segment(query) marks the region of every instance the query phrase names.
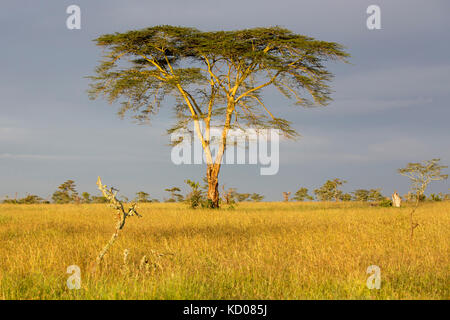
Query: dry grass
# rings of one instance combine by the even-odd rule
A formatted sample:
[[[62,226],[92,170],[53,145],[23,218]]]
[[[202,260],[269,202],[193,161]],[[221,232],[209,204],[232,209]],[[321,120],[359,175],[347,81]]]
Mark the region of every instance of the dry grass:
[[[418,209],[416,216],[420,224],[412,244],[409,240],[408,208],[378,208],[356,203],[275,203],[241,204],[234,210],[223,209],[218,211],[189,210],[182,204],[148,204],[140,206],[141,219],[130,219],[110,252],[106,255],[101,268],[94,274],[89,273],[89,266],[114,231],[112,210],[103,205],[0,205],[0,299],[279,299],[449,299],[450,203],[426,203]],[[381,267],[382,286],[380,290],[370,290],[366,288],[367,267],[374,264]],[[82,273],[82,289],[68,290],[66,268],[74,264],[80,266]],[[138,268],[143,254],[150,258],[147,272]],[[123,249],[129,250],[127,268],[123,267]]]

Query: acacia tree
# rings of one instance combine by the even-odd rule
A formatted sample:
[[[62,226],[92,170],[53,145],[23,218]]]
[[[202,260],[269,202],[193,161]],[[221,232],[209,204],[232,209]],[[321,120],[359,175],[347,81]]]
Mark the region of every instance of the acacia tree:
[[[59,189],[52,194],[52,200],[56,203],[61,204],[77,202],[80,199],[76,190],[76,185],[74,181],[72,180],[67,180],[57,188]]]
[[[264,196],[257,193],[253,193],[250,195],[250,199],[254,202],[261,202],[264,198]]]
[[[427,160],[420,163],[410,163],[404,168],[397,169],[399,173],[407,177],[411,180],[411,186],[410,190],[415,196],[415,204],[410,214],[410,237],[412,241],[414,231],[419,225],[414,219],[413,215],[419,205],[420,200],[424,197],[424,194],[427,187],[432,181],[437,181],[444,180],[448,178],[448,174],[443,174],[441,171],[446,168],[448,168],[448,166],[439,165],[440,159],[436,159]]]
[[[372,202],[384,200],[384,196],[381,193],[381,189],[377,188],[379,189],[372,189],[368,190],[364,189],[358,189],[353,192],[353,200],[358,201],[367,202],[372,201]]]
[[[226,186],[222,185],[222,198],[224,203],[228,205],[233,204],[235,203],[235,199],[237,195],[236,190],[235,188],[231,188],[225,189],[225,187]]]
[[[375,189],[370,189],[369,192],[368,197],[368,201],[374,201],[372,202],[381,201],[384,199],[386,199],[385,198],[381,192],[381,189],[379,188]]]
[[[353,199],[356,201],[361,201],[365,202],[369,201],[369,195],[370,191],[365,189],[358,189],[351,193],[353,193]]]
[[[136,193],[136,197],[135,197],[134,201],[140,203],[146,203],[151,202],[150,197],[149,199],[150,195],[149,194],[143,191],[140,191]]]
[[[91,77],[91,97],[95,98],[102,94],[111,103],[118,101],[123,105],[118,112],[121,117],[130,110],[139,121],[145,121],[155,114],[166,96],[174,96],[177,101],[175,108],[177,122],[167,133],[180,129],[188,130],[188,125],[193,122],[196,134],[201,142],[207,163],[208,197],[211,207],[219,207],[218,177],[223,156],[227,143],[227,135],[232,128],[241,128],[241,124],[255,129],[266,128],[277,128],[288,138],[294,138],[297,133],[291,127],[289,121],[276,117],[264,103],[261,94],[264,88],[274,86],[285,96],[301,106],[326,105],[330,100],[330,89],[328,85],[332,75],[323,64],[328,60],[344,60],[348,55],[340,44],[316,40],[278,27],[249,29],[230,31],[202,32],[193,28],[166,26],[156,26],[141,30],[103,35],[95,40],[97,45],[105,49],[104,58],[96,69],[96,75]],[[211,150],[211,135],[210,130],[213,125],[222,128],[214,158]]]
[[[308,189],[304,187],[302,187],[297,191],[295,193],[293,199],[297,201],[313,200],[314,198],[308,194]]]
[[[182,202],[184,199],[183,195],[182,195],[178,192],[181,192],[181,189],[177,187],[173,187],[171,188],[167,188],[164,190],[168,192],[172,195],[171,196],[167,201],[168,202]]]
[[[343,192],[338,188],[341,186],[345,183],[347,182],[347,181],[337,178],[336,178],[332,180],[327,180],[320,188],[313,190],[316,195],[316,196],[319,201],[330,201],[334,199],[336,202],[340,199],[343,194]]]

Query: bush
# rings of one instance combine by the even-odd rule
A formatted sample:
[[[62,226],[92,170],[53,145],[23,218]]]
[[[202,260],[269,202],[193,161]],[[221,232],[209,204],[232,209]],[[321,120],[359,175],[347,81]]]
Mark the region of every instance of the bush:
[[[442,201],[442,197],[441,199],[440,195],[436,194],[431,194],[430,196],[430,200],[433,201],[438,201],[436,202]]]
[[[48,203],[48,201],[44,201],[43,199],[36,195],[28,195],[24,198],[18,199],[19,200],[14,199],[10,199],[8,198],[4,200],[3,199],[3,203],[8,204],[35,204]]]
[[[392,205],[392,201],[390,199],[386,198],[384,199],[379,202],[379,206],[384,207],[391,207]]]
[[[186,196],[185,200],[189,203],[190,207],[194,209],[200,206],[203,207],[209,207],[207,206],[212,204],[208,203],[203,193],[200,189],[200,185],[198,182],[192,181],[188,179],[184,182],[187,184],[191,187],[191,192]],[[212,201],[208,199],[210,203]]]

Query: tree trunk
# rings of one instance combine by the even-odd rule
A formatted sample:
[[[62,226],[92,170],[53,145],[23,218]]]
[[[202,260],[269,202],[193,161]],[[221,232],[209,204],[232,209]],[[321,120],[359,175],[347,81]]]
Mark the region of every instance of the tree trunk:
[[[212,208],[219,208],[219,200],[218,177],[221,165],[222,158],[226,147],[227,136],[231,121],[231,116],[235,107],[234,96],[233,96],[228,99],[226,118],[224,128],[222,132],[222,137],[220,146],[216,156],[215,162],[213,164],[212,162],[207,164],[208,195],[209,205]]]
[[[219,208],[219,189],[218,176],[220,168],[220,165],[214,164],[212,165],[208,165],[207,168],[208,191],[208,199],[210,202],[210,207],[213,208]]]

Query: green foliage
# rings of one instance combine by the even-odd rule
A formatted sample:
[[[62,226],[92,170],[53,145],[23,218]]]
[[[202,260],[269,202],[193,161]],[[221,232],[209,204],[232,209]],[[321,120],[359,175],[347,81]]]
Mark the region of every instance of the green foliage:
[[[412,201],[417,201],[417,197],[419,199],[419,203],[420,202],[427,200],[427,198],[425,194],[419,194],[419,195],[411,193],[409,196],[409,200]]]
[[[83,192],[81,196],[82,202],[85,203],[91,203],[92,201],[90,194],[87,192]]]
[[[385,196],[382,195],[381,190],[381,189],[377,188],[379,189],[371,189],[369,190],[368,201],[374,201],[372,202],[381,201],[385,199]]]
[[[344,193],[340,195],[339,199],[342,201],[351,201],[352,199],[352,195],[348,193]]]
[[[293,200],[298,201],[313,200],[314,198],[308,194],[308,189],[304,187],[303,187],[296,191],[294,195]]]
[[[247,200],[250,198],[251,194],[249,193],[236,193],[236,200],[239,202],[249,201]]]
[[[411,180],[411,191],[416,197],[417,202],[422,200],[426,189],[429,183],[433,181],[437,181],[444,180],[448,178],[448,174],[442,174],[441,171],[446,168],[448,168],[448,166],[439,165],[440,159],[436,158],[436,159],[427,160],[420,163],[410,163],[404,168],[398,169],[399,173],[407,177]]]
[[[171,187],[173,188],[168,188],[164,190],[168,192],[171,194],[170,198],[165,201],[167,202],[180,202],[184,201],[184,199],[183,195],[179,193],[181,191],[180,188],[176,187]]]
[[[191,188],[191,192],[186,196],[185,200],[189,203],[190,207],[194,209],[199,207],[200,206],[204,207],[208,207],[208,204],[203,193],[200,189],[200,183],[188,179],[184,182]]]
[[[381,193],[381,189],[372,189],[368,190],[364,189],[358,189],[353,192],[353,200],[357,201],[368,202],[374,202],[383,200],[385,198]]]
[[[103,196],[92,196],[92,203],[108,203],[108,199]]]
[[[430,194],[430,200],[433,201],[438,201],[438,202],[443,200],[442,196],[438,194]]]
[[[253,193],[250,195],[250,199],[254,202],[261,202],[264,198],[264,196],[257,193]]]
[[[3,203],[8,204],[32,204],[49,203],[45,201],[40,197],[36,195],[32,195],[30,194],[25,197],[17,200],[16,199],[12,199],[6,198],[7,199],[3,200]]]
[[[320,188],[313,190],[316,195],[316,196],[319,201],[329,201],[333,200],[338,201],[342,195],[342,191],[340,190],[339,189],[339,185],[340,186],[347,182],[347,181],[337,178],[333,180],[327,180],[324,185],[323,184]]]
[[[53,193],[52,198],[53,202],[60,204],[79,202],[80,199],[76,190],[76,186],[74,181],[72,180],[68,180],[62,184],[58,187],[58,190]]]
[[[134,201],[140,203],[146,203],[151,202],[150,197],[149,199],[150,195],[149,194],[143,191],[141,191],[136,193],[136,196]]]
[[[384,207],[391,207],[392,205],[392,201],[390,199],[386,198],[383,199],[379,202],[379,206]]]
[[[326,60],[344,60],[349,56],[338,43],[319,41],[312,38],[296,34],[286,29],[275,27],[227,31],[203,32],[193,28],[166,26],[155,26],[144,29],[120,33],[101,35],[95,42],[106,51],[104,58],[96,69],[96,75],[92,77],[90,94],[93,99],[102,94],[111,102],[119,100],[122,106],[118,114],[122,116],[128,111],[132,112],[139,121],[146,120],[157,111],[166,96],[173,95],[179,99],[180,120],[176,126],[186,128],[187,123],[193,116],[201,118],[209,114],[206,103],[202,106],[202,101],[212,98],[219,103],[230,94],[230,90],[236,85],[237,90],[233,91],[236,103],[241,103],[242,109],[236,110],[238,117],[248,124],[278,128],[288,136],[294,136],[295,132],[286,120],[274,117],[265,111],[259,112],[257,108],[264,109],[262,103],[258,102],[259,84],[255,84],[255,80],[271,79],[267,85],[273,85],[286,97],[295,101],[297,105],[309,106],[313,104],[324,105],[330,101],[330,89],[327,84],[333,76],[324,66]],[[220,117],[226,110],[220,110],[217,104],[214,108],[215,115]],[[184,94],[188,97],[195,110],[189,110]],[[119,64],[118,61],[128,57],[128,64]],[[241,95],[253,87],[252,95]],[[224,81],[230,71],[230,84]],[[306,91],[310,94],[309,98],[303,95]]]
[[[18,200],[14,199],[11,199],[7,198],[3,200],[2,203],[9,204],[18,204]]]
[[[235,188],[230,188],[226,190],[223,187],[222,198],[222,199],[225,204],[232,205],[238,202],[252,201],[253,202],[260,202],[264,199],[264,195],[261,195],[257,193],[238,193]]]
[[[449,175],[441,173],[442,169],[449,168],[446,166],[439,165],[440,159],[436,158],[435,159],[427,160],[420,163],[410,163],[404,168],[398,169],[399,173],[407,177],[411,180],[411,185],[410,189],[413,195],[415,195],[415,204],[414,208],[410,211],[410,223],[411,227],[410,236],[410,240],[412,241],[415,228],[416,228],[420,225],[414,219],[413,215],[419,205],[420,201],[424,201],[426,199],[425,195],[425,191],[428,185],[433,181],[438,181],[447,179]]]
[[[369,190],[363,189],[358,189],[353,192],[353,199],[356,201],[360,201],[367,202],[369,199]]]
[[[28,195],[24,198],[19,200],[19,203],[26,204],[35,204],[42,203],[43,201],[43,199],[36,195]]]

